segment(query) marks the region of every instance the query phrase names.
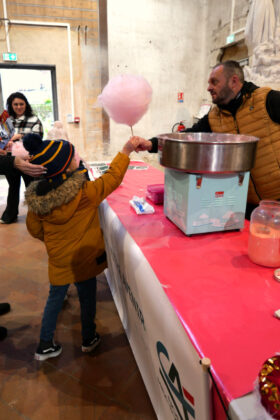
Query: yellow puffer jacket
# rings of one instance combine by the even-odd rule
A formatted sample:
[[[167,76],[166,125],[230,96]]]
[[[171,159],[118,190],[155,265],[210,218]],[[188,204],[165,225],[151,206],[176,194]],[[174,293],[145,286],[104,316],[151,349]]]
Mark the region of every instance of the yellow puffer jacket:
[[[208,115],[208,120],[212,131],[215,132],[241,134],[259,137],[255,163],[254,167],[251,171],[251,176],[248,195],[248,203],[257,204],[262,199],[280,199],[280,171],[279,167],[280,159],[280,125],[271,120],[266,109],[266,98],[270,88],[262,87],[264,88],[258,88],[251,93],[243,96],[243,102],[236,114],[235,119],[228,111],[222,110],[215,105]]]
[[[119,153],[112,162],[108,171],[95,181],[86,181],[84,174],[75,173],[57,188],[42,196],[36,195],[36,188],[39,181],[32,182],[27,189],[25,197],[28,208],[28,212],[26,220],[27,228],[32,236],[45,242],[49,259],[49,279],[52,285],[64,285],[70,283],[84,281],[101,273],[107,267],[104,241],[99,221],[98,206],[106,197],[120,185],[129,164],[129,159],[125,154]]]

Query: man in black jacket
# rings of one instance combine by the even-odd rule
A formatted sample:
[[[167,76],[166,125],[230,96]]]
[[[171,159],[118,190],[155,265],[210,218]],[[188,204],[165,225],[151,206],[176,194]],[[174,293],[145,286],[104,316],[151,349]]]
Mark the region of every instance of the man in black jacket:
[[[260,138],[258,146],[255,165],[251,171],[246,218],[250,217],[251,212],[261,199],[271,199],[276,200],[280,199],[280,166],[279,162],[280,144],[280,92],[267,88],[260,88],[252,83],[244,81],[243,70],[236,61],[228,61],[216,65],[209,76],[208,83],[208,90],[211,95],[214,106],[206,115],[190,128],[183,131],[188,132],[216,132],[251,135]],[[141,150],[147,150],[151,153],[156,153],[158,149],[158,138],[154,137],[141,143]]]
[[[1,154],[0,155],[0,175],[4,175],[8,178],[11,174],[15,172],[14,169],[16,169],[24,173],[33,177],[38,177],[47,171],[45,169],[43,166],[30,164],[28,160],[25,160],[21,158],[8,155],[0,149]],[[0,303],[0,316],[10,311],[10,307],[9,303]],[[3,340],[7,335],[7,328],[0,326],[0,340]]]
[[[242,104],[243,95],[249,95],[259,87],[253,84],[254,83],[244,81],[243,70],[240,68],[238,63],[233,61],[229,61],[227,62],[218,64],[214,68],[209,77],[208,84],[208,90],[212,97],[212,102],[217,105],[220,109],[227,110],[234,116],[239,108]],[[271,90],[267,95],[266,106],[267,111],[271,120],[279,124],[280,124],[280,91]],[[239,70],[240,72],[239,78],[240,82],[236,87],[237,93],[228,86],[226,81],[222,80],[222,73],[228,62],[231,66],[231,62],[235,68],[235,72]],[[182,131],[183,132],[212,132],[208,118],[209,112],[190,128]],[[146,150],[152,153],[158,153],[158,141],[157,137],[153,137],[140,145],[141,150]]]

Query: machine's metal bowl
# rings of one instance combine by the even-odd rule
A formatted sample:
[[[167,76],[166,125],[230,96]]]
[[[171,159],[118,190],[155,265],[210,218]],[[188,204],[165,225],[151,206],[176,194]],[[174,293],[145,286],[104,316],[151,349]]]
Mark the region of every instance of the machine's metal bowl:
[[[252,136],[216,133],[168,133],[157,136],[158,142],[159,158],[160,164],[166,167],[192,173],[221,173],[244,172],[249,171],[253,168],[257,146],[258,138]]]

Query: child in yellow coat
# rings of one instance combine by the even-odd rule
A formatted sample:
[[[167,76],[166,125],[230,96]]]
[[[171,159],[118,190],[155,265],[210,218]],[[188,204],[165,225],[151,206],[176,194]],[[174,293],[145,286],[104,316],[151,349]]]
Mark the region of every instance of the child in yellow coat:
[[[34,237],[44,241],[49,258],[48,267],[49,271],[50,289],[43,316],[39,344],[35,354],[35,360],[45,360],[49,358],[58,356],[62,351],[62,347],[54,342],[53,338],[58,315],[62,307],[65,295],[70,284],[74,283],[77,289],[81,308],[82,340],[82,352],[89,352],[94,350],[101,341],[94,322],[96,310],[96,276],[102,272],[107,266],[104,242],[98,215],[98,206],[107,196],[119,186],[128,167],[130,153],[138,147],[142,140],[137,137],[132,137],[124,146],[121,152],[116,155],[106,173],[94,181],[88,181],[84,174],[77,171],[78,165],[74,157],[74,147],[70,142],[63,140],[43,140],[35,134],[27,134],[23,140],[24,146],[32,156],[31,162],[47,167],[47,173],[42,180],[32,182],[26,191],[25,197],[28,208],[26,223],[28,231]]]

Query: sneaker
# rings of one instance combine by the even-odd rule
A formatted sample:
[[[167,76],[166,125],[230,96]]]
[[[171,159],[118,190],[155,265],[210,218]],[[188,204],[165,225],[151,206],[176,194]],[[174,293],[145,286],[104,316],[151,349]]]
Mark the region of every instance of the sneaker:
[[[0,315],[3,315],[9,312],[10,310],[10,304],[8,303],[0,303]]]
[[[7,329],[4,327],[0,326],[0,340],[4,340],[6,338],[7,334]]]
[[[82,346],[82,352],[90,352],[94,350],[100,343],[101,339],[98,333],[95,333],[94,339],[88,343],[84,342]]]
[[[60,345],[56,344],[52,341],[47,341],[40,340],[40,343],[36,351],[35,356],[34,355],[35,360],[43,361],[48,359],[49,358],[53,358],[58,356],[62,352],[62,348]]]

